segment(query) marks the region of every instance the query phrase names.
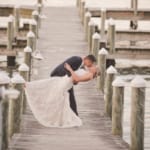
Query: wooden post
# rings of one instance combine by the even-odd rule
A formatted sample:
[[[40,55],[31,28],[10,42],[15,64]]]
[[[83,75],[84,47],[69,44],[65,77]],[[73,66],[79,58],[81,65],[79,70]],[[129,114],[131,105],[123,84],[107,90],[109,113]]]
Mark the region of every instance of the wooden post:
[[[88,41],[89,53],[91,53],[92,49],[92,37],[95,32],[95,24],[93,20],[90,20],[89,24],[88,22]]]
[[[142,77],[138,76],[134,78],[131,83],[132,90],[132,94],[131,117],[131,143],[130,150],[144,150],[144,122],[145,104],[145,92],[146,82]]]
[[[25,81],[29,81],[29,67],[24,63],[20,65],[18,69],[20,74],[24,79]],[[27,101],[26,103],[26,96],[24,90],[23,93],[23,97],[21,107],[22,108],[21,113],[25,113],[26,107],[27,103],[26,105]]]
[[[32,51],[35,51],[36,49],[36,41],[35,34],[31,31],[29,31],[27,35],[27,46],[30,47],[31,47]]]
[[[112,100],[113,92],[113,88],[112,84],[116,74],[117,74],[117,70],[112,66],[111,66],[107,69],[106,74],[107,72],[106,77],[106,83],[105,94],[104,98],[105,96],[105,113],[108,117],[112,118]]]
[[[27,64],[27,65],[29,68],[28,80],[30,80],[31,70],[32,56],[32,50],[28,45],[24,50],[24,63]]]
[[[117,77],[113,82],[113,96],[112,100],[113,98],[112,103],[112,134],[114,135],[118,135],[122,137],[123,133],[123,123],[122,125],[123,119],[123,112],[124,96],[124,84],[125,84],[123,80],[119,77]]]
[[[101,91],[104,92],[105,79],[106,71],[106,58],[108,54],[107,50],[104,48],[103,48],[99,51],[98,56],[98,64],[100,71],[100,77],[98,79],[98,86]]]
[[[99,49],[100,42],[100,38],[101,38],[99,34],[97,33],[95,33],[92,37],[92,54],[96,57],[98,57],[98,52],[100,48]]]
[[[41,14],[42,10],[42,5],[39,3],[37,7],[38,14],[39,18],[39,29],[41,26],[41,17],[40,17],[42,13]]]
[[[85,14],[84,23],[84,27],[85,35],[85,39],[88,40],[88,25],[91,19],[91,14],[92,13],[88,12]]]
[[[7,48],[8,50],[12,50],[13,36],[14,38],[13,32],[14,34],[14,29],[13,22],[14,20],[12,16],[13,15],[9,16],[8,24],[7,33],[7,39],[8,37],[7,42]]]
[[[79,0],[76,0],[76,6],[79,7]]]
[[[38,0],[37,3],[40,4],[38,3],[43,4],[43,0]]]
[[[37,27],[39,30],[40,26],[40,19],[38,11],[37,12],[36,10],[32,12],[32,16],[34,20],[35,19],[37,23]]]
[[[80,9],[81,13],[80,11],[81,15],[80,13],[81,17],[81,21],[83,25],[84,23],[84,14],[85,16],[84,12],[85,2],[85,0],[82,0],[81,3],[81,11]]]
[[[6,97],[5,96],[4,90],[6,87],[7,89],[10,82],[10,78],[5,74],[2,74],[1,72],[0,77],[0,86],[2,89],[2,93],[1,97],[2,95],[1,99],[2,97],[1,106],[1,112],[2,116],[1,123],[2,123],[0,127],[1,129],[1,137],[2,135],[1,142],[1,150],[6,150],[8,147],[8,102]]]
[[[30,23],[30,31],[32,31],[36,37],[37,39],[38,37],[38,31],[37,24],[36,20],[32,19]]]
[[[108,41],[109,47],[110,45],[109,52],[112,53],[110,54],[115,53],[115,33],[116,35],[115,30],[115,23],[113,19],[112,18],[109,20],[108,27]]]
[[[25,82],[25,80],[18,74],[16,74],[11,80],[11,81],[13,85],[17,90],[20,93],[18,97],[17,95],[17,99],[14,99],[16,100],[10,98],[9,103],[9,118],[8,116],[9,120],[8,118],[9,127],[8,130],[10,139],[12,137],[14,133],[19,133],[20,131],[20,127],[21,119],[22,113],[21,115],[22,108],[20,107],[22,107],[21,103],[22,105],[23,91],[23,86]]]
[[[106,14],[106,9],[101,9],[101,38],[104,39],[105,37],[105,28]]]
[[[14,10],[15,22],[15,37],[17,37],[18,31],[19,33],[20,21],[20,6],[15,6]]]

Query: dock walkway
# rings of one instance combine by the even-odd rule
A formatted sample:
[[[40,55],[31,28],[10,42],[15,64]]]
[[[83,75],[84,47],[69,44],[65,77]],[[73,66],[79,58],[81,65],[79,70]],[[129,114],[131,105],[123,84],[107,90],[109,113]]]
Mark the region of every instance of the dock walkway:
[[[108,118],[104,116],[104,102],[103,95],[96,88],[96,83],[94,80],[87,83],[78,84],[75,88],[75,93],[77,101],[78,107],[79,115],[83,121],[83,125],[82,127],[66,129],[51,128],[47,128],[42,126],[36,121],[31,112],[29,107],[23,117],[21,133],[15,134],[12,139],[9,150],[128,150],[127,145],[118,137],[111,135],[111,122]],[[88,47],[84,37],[83,27],[82,27],[78,13],[77,8],[73,7],[62,7],[58,8],[53,7],[45,8],[43,13],[47,16],[47,19],[42,22],[42,26],[40,30],[40,39],[38,40],[38,44],[37,49],[41,50],[45,60],[39,62],[35,60],[33,66],[34,66],[32,80],[39,79],[49,78],[50,71],[58,64],[68,57],[75,55],[83,56],[88,54]]]

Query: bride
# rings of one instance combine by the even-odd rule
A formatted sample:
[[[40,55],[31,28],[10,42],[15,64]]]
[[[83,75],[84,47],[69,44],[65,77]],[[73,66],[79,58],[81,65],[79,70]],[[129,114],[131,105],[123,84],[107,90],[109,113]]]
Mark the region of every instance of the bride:
[[[80,118],[76,115],[70,107],[69,100],[69,95],[68,91],[73,85],[74,84],[81,82],[85,82],[91,80],[95,77],[96,77],[98,71],[97,67],[93,65],[93,66],[85,70],[84,69],[80,69],[74,72],[70,65],[66,63],[64,67],[71,73],[71,77],[66,76],[62,77],[54,77],[47,79],[29,82],[26,83],[26,86],[25,91],[28,103],[35,117],[38,121],[38,122],[44,126],[48,127],[52,127],[65,128],[81,126],[82,122]]]

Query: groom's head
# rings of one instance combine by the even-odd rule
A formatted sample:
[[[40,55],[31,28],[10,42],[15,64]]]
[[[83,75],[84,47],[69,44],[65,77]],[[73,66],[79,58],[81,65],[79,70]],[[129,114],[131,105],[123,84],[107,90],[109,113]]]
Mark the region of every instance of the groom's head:
[[[94,55],[86,55],[88,56],[84,57],[83,62],[84,66],[89,67],[93,66],[94,63],[96,63],[96,59]]]

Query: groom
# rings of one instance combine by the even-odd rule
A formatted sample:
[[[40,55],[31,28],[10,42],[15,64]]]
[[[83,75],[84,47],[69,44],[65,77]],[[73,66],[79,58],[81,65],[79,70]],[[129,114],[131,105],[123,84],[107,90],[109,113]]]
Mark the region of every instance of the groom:
[[[66,62],[67,63],[71,66],[74,71],[78,70],[81,67],[91,67],[96,61],[96,60],[95,56],[91,55],[89,55],[83,58],[78,56],[73,56],[69,58],[59,65],[52,71],[51,76],[51,77],[58,76],[64,76],[66,75],[71,76],[70,72],[67,71],[64,66]],[[76,102],[74,94],[74,90],[73,87],[67,92],[69,92],[70,106],[72,110],[76,113],[77,116],[78,114],[77,109]]]

